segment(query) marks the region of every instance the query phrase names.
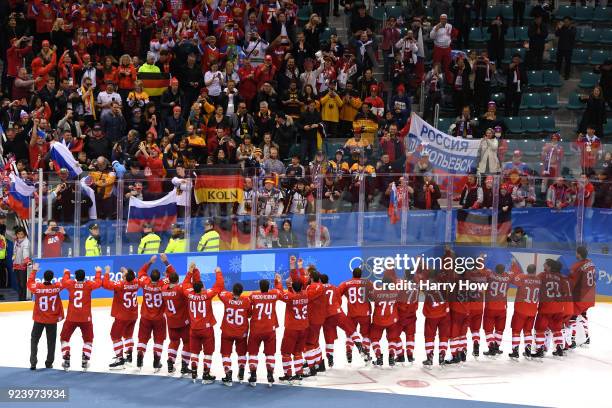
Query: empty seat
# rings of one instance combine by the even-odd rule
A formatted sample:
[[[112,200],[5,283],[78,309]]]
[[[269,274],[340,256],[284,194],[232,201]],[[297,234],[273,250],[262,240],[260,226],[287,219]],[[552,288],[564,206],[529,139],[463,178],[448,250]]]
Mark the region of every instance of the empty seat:
[[[499,108],[504,104],[505,100],[505,94],[503,93],[493,93],[491,96],[491,100],[495,102],[497,106],[498,112],[499,110]]]
[[[545,93],[540,94],[541,98],[541,102],[544,107],[548,109],[559,109],[558,96],[556,93],[547,92]]]
[[[594,8],[590,7],[577,7],[575,10],[575,15],[574,19],[579,22],[583,22],[590,21],[593,19],[594,13]]]
[[[566,108],[570,110],[581,110],[585,109],[586,105],[586,103],[580,99],[580,95],[578,93],[574,92],[575,93],[570,94],[568,102]]]
[[[511,5],[503,5],[501,8],[501,13],[503,17],[506,22],[511,22],[513,18],[513,9]]]
[[[523,129],[521,119],[518,117],[506,117],[504,121],[507,127],[509,133],[515,134],[519,134],[523,132]]]
[[[551,48],[549,49],[549,53],[548,62],[551,63],[556,63],[557,51],[557,49],[555,48]]]
[[[455,123],[455,118],[451,117],[449,118],[439,118],[438,123],[437,129],[445,133],[448,133],[449,131],[450,126],[454,123]]]
[[[590,64],[595,65],[599,65],[603,64],[605,60],[609,57],[609,55],[608,51],[604,50],[594,50],[591,52],[590,63]]]
[[[577,41],[584,43],[593,44],[599,42],[602,34],[599,29],[587,28],[578,31],[577,36]]]
[[[581,75],[580,84],[579,82],[578,87],[583,88],[591,88],[598,84],[599,78],[599,76],[591,72],[583,72]]]
[[[326,27],[320,34],[319,38],[320,42],[325,42],[329,41],[332,34],[337,34],[336,29],[336,28],[331,27]]]
[[[312,13],[312,7],[308,5],[309,6],[304,6],[299,9],[297,13],[297,17],[298,19],[301,23],[305,23],[309,20]]]
[[[478,43],[485,42],[486,40],[484,33],[481,29],[482,28],[475,27],[471,27],[470,30],[469,40]]]
[[[546,84],[547,86],[552,87],[561,87],[562,84],[560,75],[558,71],[550,70],[548,70],[543,72],[543,80]]]
[[[581,65],[584,64],[588,64],[589,60],[589,55],[587,50],[580,48],[574,48],[572,52],[572,63]]]
[[[547,133],[554,133],[559,131],[559,128],[556,127],[554,116],[542,116],[538,118],[539,122],[539,126],[541,130]]]
[[[562,19],[567,16],[574,18],[576,14],[576,8],[575,6],[565,5],[560,5],[558,9],[554,14],[557,19]]]
[[[492,20],[496,17],[502,13],[501,6],[497,5],[489,5],[487,8],[486,17],[488,21]]]
[[[541,99],[539,94],[537,93],[524,93],[522,96],[521,105],[521,109],[540,109],[544,108],[543,104],[541,103]]]
[[[546,85],[543,79],[543,72],[541,71],[528,71],[528,82],[529,86],[538,87],[542,87]]]
[[[372,13],[372,17],[378,22],[382,22],[385,18],[386,10],[385,6],[375,6]]]
[[[515,33],[515,37],[517,41],[527,41],[529,37],[528,36],[528,28],[525,26],[519,26],[514,28]]]
[[[523,131],[529,133],[540,133],[542,130],[541,126],[540,128],[539,118],[534,116],[526,116],[521,118],[521,122]]]
[[[392,17],[398,18],[403,15],[402,14],[404,10],[405,9],[401,6],[387,6],[386,10],[387,12],[387,18]]]
[[[607,22],[612,20],[612,7],[596,7],[593,16],[593,21],[596,22]]]
[[[604,136],[608,136],[612,135],[612,121],[608,121],[608,122],[604,124]]]
[[[612,44],[612,29],[610,28],[606,28],[601,30],[601,34],[600,39],[601,43],[606,44]]]

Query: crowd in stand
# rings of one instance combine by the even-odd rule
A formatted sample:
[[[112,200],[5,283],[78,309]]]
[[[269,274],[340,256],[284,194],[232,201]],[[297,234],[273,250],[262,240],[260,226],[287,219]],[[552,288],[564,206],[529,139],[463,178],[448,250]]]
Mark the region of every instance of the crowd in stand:
[[[288,0],[234,1],[145,0],[95,1],[14,0],[1,2],[0,57],[3,61],[0,123],[4,131],[3,158],[28,184],[44,183],[45,200],[53,200],[50,218],[61,223],[74,221],[75,187],[66,169],[56,169],[48,158],[51,143],[64,143],[84,170],[82,177],[94,191],[94,198],[81,194],[82,217],[86,222],[95,203],[98,219],[115,219],[118,200],[135,197],[150,201],[174,189],[185,190],[185,180],[204,169],[240,167],[244,178],[244,201],[233,205],[191,205],[193,215],[251,214],[251,199],[257,191],[256,210],[263,231],[274,216],[315,213],[314,199],[321,195],[323,212],[358,210],[360,190],[365,188],[366,208],[388,207],[393,184],[414,209],[439,209],[440,190],[427,155],[408,152],[407,134],[411,111],[424,86],[424,118],[431,121],[436,103],[450,101],[459,117],[448,133],[456,137],[481,139],[476,176],[467,179],[459,204],[465,208],[491,208],[490,174],[504,174],[502,194],[511,196],[510,206],[544,205],[560,208],[582,202],[595,207],[612,208],[611,158],[603,143],[603,128],[612,93],[610,60],[595,68],[602,77],[588,98],[577,135],[567,135],[581,162],[574,181],[568,180],[561,136],[553,133],[542,147],[542,168],[528,168],[518,150],[508,162],[507,128],[490,96],[495,85],[505,90],[505,116],[516,116],[527,84],[527,69],[542,69],[545,44],[552,33],[558,40],[557,69],[569,78],[576,28],[571,19],[552,20],[548,4],[535,4],[528,28],[529,53],[524,57],[513,55],[509,64],[503,64],[508,27],[524,24],[521,0],[513,2],[516,13],[512,23],[498,16],[489,21],[484,18],[486,2],[432,0],[433,19],[428,17],[423,3],[410,0],[399,17],[390,16],[381,26],[364,5],[347,0],[342,4],[348,28],[347,40],[329,29],[329,2],[313,0],[311,15],[298,19],[307,5]],[[468,53],[470,28],[474,25],[491,34],[485,51]],[[149,95],[142,82],[148,73],[170,79],[161,95]],[[118,197],[117,181],[125,180],[124,197]],[[551,178],[535,186],[531,175]],[[338,148],[329,149],[332,140],[342,140]],[[45,170],[45,180],[38,180],[38,169]],[[338,0],[332,9],[338,14]]]

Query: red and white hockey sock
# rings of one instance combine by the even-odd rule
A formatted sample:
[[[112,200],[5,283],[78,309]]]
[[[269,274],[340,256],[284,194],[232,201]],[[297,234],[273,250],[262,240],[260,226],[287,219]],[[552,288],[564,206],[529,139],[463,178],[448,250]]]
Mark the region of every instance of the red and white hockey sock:
[[[117,358],[122,358],[123,356],[123,352],[124,344],[122,340],[120,339],[113,339],[113,349],[115,354]]]
[[[176,361],[177,351],[178,350],[174,349],[169,348],[167,353],[168,355],[168,360],[174,363]]]
[[[520,338],[520,333],[514,332],[512,332],[512,349],[517,348],[520,346],[521,336]]]
[[[474,331],[476,332],[471,332],[471,336],[472,342],[476,342],[480,343],[480,331]]]
[[[123,339],[123,347],[126,352],[132,352],[134,344],[134,342],[132,338],[126,338],[128,339]],[[146,346],[145,347],[146,349]]]
[[[529,333],[523,333],[524,341],[524,343],[527,348],[528,345],[531,349],[534,338],[532,332],[527,332]]]
[[[564,342],[563,340],[563,336],[561,331],[554,331],[553,334],[553,339],[555,346],[563,346]]]
[[[396,342],[393,342],[389,343],[389,354],[395,357],[400,353],[401,347],[400,343]]]
[[[198,354],[194,353],[192,353],[190,358],[192,370],[197,370],[197,368],[199,364],[199,352]]]
[[[495,334],[493,333],[486,333],[486,339],[487,343],[489,346],[493,343],[495,342],[496,338]]]
[[[588,319],[585,312],[585,314],[582,315],[582,324],[584,332],[586,338],[589,338],[589,328]]]
[[[347,352],[351,352],[354,345],[354,342],[347,338],[345,345],[346,349]]]
[[[440,354],[445,355],[447,350],[449,346],[449,344],[448,340],[441,340],[439,344],[439,353],[442,353]]]
[[[246,355],[239,355],[238,358],[238,366],[241,367],[245,367],[246,363],[247,360]]]
[[[223,355],[222,358],[222,362],[224,370],[225,374],[226,373],[231,370],[231,359],[229,355]]]
[[[250,371],[255,371],[257,370],[258,362],[258,358],[257,356],[249,355],[248,362]]]
[[[61,344],[61,353],[64,359],[68,359],[70,356],[70,346],[69,342],[62,341]]]
[[[413,333],[412,335],[408,335],[406,338],[406,351],[408,355],[412,355],[414,354],[415,344],[415,336]]]
[[[308,367],[312,367],[316,361],[314,357],[315,352],[312,349],[310,350],[305,351],[304,356],[306,360],[306,365],[307,363]]]
[[[363,343],[363,349],[367,352],[369,352],[370,348],[370,343],[371,345],[370,339],[366,337],[364,337],[363,340],[362,345]]]
[[[371,345],[374,353],[377,357],[381,356],[382,354],[379,342],[377,341],[373,341]]]
[[[186,364],[188,364],[191,356],[191,353],[187,351],[183,350],[181,354],[182,358],[182,361]]]
[[[322,358],[322,352],[319,346],[318,348],[318,345],[314,351],[315,355],[314,353],[315,364],[321,364],[323,359]]]
[[[293,376],[292,365],[292,360],[290,355],[284,354],[282,356],[282,363],[284,375],[288,377],[292,377]]]
[[[203,360],[204,367],[206,370],[210,370],[212,363],[212,356],[210,355],[204,355]]]
[[[137,353],[140,354],[145,354],[147,345],[144,343],[139,342],[137,345]]]
[[[425,338],[425,350],[427,355],[433,353],[435,344],[434,343],[434,339],[432,338]]]
[[[467,335],[463,335],[462,338],[462,350],[467,351]]]
[[[326,344],[326,355],[333,355],[334,353],[334,344],[332,343],[330,344]]]
[[[539,332],[536,332],[536,348],[539,349],[543,347],[544,347],[545,341],[545,332],[541,331],[537,331]]]
[[[459,343],[458,338],[453,338],[450,342],[450,347],[451,355],[454,357],[459,349],[458,344]]]
[[[360,334],[356,331],[350,336],[350,341],[353,343],[363,343],[363,340]],[[349,341],[347,338],[347,342]]]
[[[297,353],[293,356],[294,360],[294,366],[296,374],[300,375],[303,374],[304,359],[303,358],[302,353]]]
[[[272,371],[273,372],[275,368],[275,356],[273,355],[266,355],[266,367],[268,372]]]
[[[154,348],[153,346],[155,356],[161,358],[161,357],[163,350],[163,344],[154,344]]]
[[[83,359],[88,360],[92,359],[91,358],[92,348],[93,346],[91,342],[87,342],[83,344],[82,352],[83,356]]]
[[[499,344],[501,347],[503,335],[503,332],[495,332],[495,342],[496,342],[498,346]]]

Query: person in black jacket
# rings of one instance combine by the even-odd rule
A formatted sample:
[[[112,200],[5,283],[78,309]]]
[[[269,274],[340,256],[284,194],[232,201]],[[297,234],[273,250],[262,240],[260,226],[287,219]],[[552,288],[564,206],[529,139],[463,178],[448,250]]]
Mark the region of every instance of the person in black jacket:
[[[519,54],[517,53],[512,57],[512,61],[509,65],[507,72],[506,98],[505,109],[505,116],[518,116],[523,90],[528,86],[527,72]]]
[[[528,28],[529,43],[530,67],[535,70],[541,70],[543,63],[543,55],[548,34],[548,28],[546,24],[544,24],[543,19],[541,15],[536,15],[533,23]]]
[[[455,111],[457,116],[461,114],[463,107],[467,104],[470,99],[471,94],[470,81],[469,79],[471,71],[470,66],[463,57],[458,57],[455,64],[451,69],[453,76],[453,82],[452,86],[453,92],[453,103],[455,107]]]
[[[196,58],[195,54],[190,54],[187,58],[187,62],[181,69],[179,75],[179,82],[182,90],[185,96],[185,102],[186,108],[191,108],[191,106],[196,100],[203,85],[203,77],[201,68],[199,64],[196,64]]]
[[[488,33],[490,34],[490,38],[488,42],[488,54],[491,60],[499,67],[503,58],[505,49],[505,36],[507,29],[502,16],[498,15],[490,24],[488,28]]]
[[[417,178],[414,190],[414,207],[418,209],[431,210],[437,210],[441,208],[438,201],[441,197],[441,193],[439,187],[433,179],[431,175],[426,174],[426,175]]]
[[[170,85],[163,93],[160,101],[161,107],[162,117],[166,117],[171,115],[172,111],[175,106],[179,106],[183,111],[187,108],[185,98],[183,91],[179,87],[179,80],[173,77],[170,81]],[[186,110],[189,112],[190,108]]]
[[[307,101],[307,107],[300,117],[298,129],[300,130],[301,136],[301,157],[303,161],[307,162],[314,159],[314,156],[317,149],[317,133],[320,129],[322,120],[320,113],[316,111],[316,101],[311,99],[312,100]]]
[[[588,97],[582,97],[581,99],[586,100],[586,108],[583,113],[578,132],[585,133],[588,126],[592,126],[595,130],[595,134],[600,138],[604,136],[603,129],[603,125],[607,122],[605,102],[602,95],[602,91],[600,86],[596,86]]]
[[[458,29],[459,33],[457,39],[457,48],[469,49],[469,36],[471,24],[472,0],[454,0],[452,4],[454,11],[454,26]],[[463,39],[463,48],[461,45]]]
[[[558,39],[556,62],[556,70],[561,72],[562,64],[563,60],[565,63],[563,73],[565,80],[569,79],[571,68],[571,64],[572,52],[574,47],[576,34],[576,27],[572,24],[572,20],[570,16],[565,16],[562,22],[558,22],[555,34]]]

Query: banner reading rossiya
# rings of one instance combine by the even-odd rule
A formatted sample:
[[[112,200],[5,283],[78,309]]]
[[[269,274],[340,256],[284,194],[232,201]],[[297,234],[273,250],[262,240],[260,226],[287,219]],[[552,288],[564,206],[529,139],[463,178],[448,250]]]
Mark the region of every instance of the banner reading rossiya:
[[[465,139],[450,136],[440,131],[429,124],[416,114],[412,112],[407,146],[408,150],[419,157],[426,152],[429,154],[429,160],[432,164],[435,170],[448,173],[457,173],[466,174],[471,173],[473,169],[477,167],[477,160],[480,141]]]

